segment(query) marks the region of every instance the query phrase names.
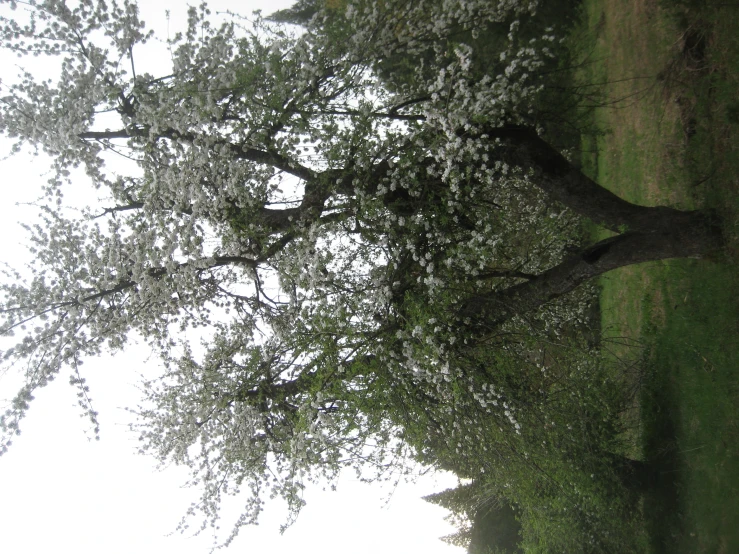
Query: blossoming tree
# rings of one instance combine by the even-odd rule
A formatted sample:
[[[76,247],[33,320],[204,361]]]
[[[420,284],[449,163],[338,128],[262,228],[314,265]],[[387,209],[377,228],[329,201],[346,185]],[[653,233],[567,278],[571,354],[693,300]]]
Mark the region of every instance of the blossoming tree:
[[[237,527],[256,519],[264,493],[282,495],[295,513],[301,506],[300,490],[305,479],[335,476],[342,467],[373,468],[380,474],[395,469],[406,455],[402,421],[414,406],[438,406],[453,399],[460,381],[486,411],[497,410],[512,433],[521,432],[514,399],[490,383],[480,388],[475,368],[458,363],[460,352],[489,340],[507,321],[557,308],[556,300],[597,275],[623,265],[679,256],[699,256],[719,246],[718,234],[702,213],[636,206],[618,198],[581,173],[538,134],[531,104],[542,87],[536,73],[550,58],[555,38],[550,32],[533,41],[520,39],[518,18],[535,11],[537,1],[356,1],[330,13],[319,12],[301,34],[255,17],[252,21],[235,17],[218,27],[210,24],[206,7],[190,8],[187,30],[168,40],[172,68],[163,76],[137,72],[137,55],[151,38],[130,1],[3,0],[2,46],[21,56],[48,56],[60,60],[58,80],[23,72],[15,83],[3,85],[0,128],[17,146],[42,151],[54,160],[39,223],[29,224],[35,258],[28,275],[8,270],[2,289],[2,334],[19,338],[2,359],[25,373],[25,384],[1,420],[5,452],[36,390],[65,372],[80,390],[83,407],[96,425],[80,365],[105,350],[122,349],[133,332],[160,351],[166,374],[146,384],[148,403],[140,409],[142,447],[162,460],[188,465],[203,488],[203,500],[192,509],[215,523],[221,498],[244,489],[249,499]],[[479,78],[471,72],[472,48],[448,39],[455,32],[502,22],[510,25],[498,72]],[[616,232],[614,237],[571,254],[564,229],[583,216]],[[392,55],[423,60],[411,80],[389,88],[378,75],[378,66]],[[79,213],[65,209],[63,191],[89,182],[106,200]],[[109,169],[113,157],[125,157],[130,164]],[[191,330],[204,329],[200,346]]]

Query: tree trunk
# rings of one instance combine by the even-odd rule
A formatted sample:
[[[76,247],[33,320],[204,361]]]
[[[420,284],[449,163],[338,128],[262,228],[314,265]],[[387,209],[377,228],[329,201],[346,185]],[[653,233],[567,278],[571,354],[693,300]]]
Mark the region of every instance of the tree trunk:
[[[691,225],[692,214],[664,206],[650,207],[637,205],[622,199],[587,176],[571,163],[556,149],[539,136],[534,129],[516,126],[504,126],[497,128],[487,128],[484,133],[490,138],[505,141],[501,157],[513,166],[532,169],[536,173],[531,182],[550,197],[580,215],[614,232],[636,231],[671,232],[679,225],[681,218]]]
[[[467,300],[458,312],[462,319],[469,318],[474,325],[480,326],[482,331],[486,328],[494,328],[515,315],[530,312],[572,290],[587,280],[617,268],[639,263],[674,258],[689,257],[698,258],[721,247],[722,243],[720,230],[711,222],[707,214],[700,212],[684,212],[674,211],[670,218],[660,217],[653,229],[632,231],[604,240],[566,259],[559,264],[528,280],[503,290],[474,296]]]

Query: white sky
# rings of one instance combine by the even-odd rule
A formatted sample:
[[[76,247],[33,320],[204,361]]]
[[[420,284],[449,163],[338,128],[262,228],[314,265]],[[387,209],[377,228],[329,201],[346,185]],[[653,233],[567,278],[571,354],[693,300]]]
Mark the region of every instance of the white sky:
[[[38,393],[18,438],[8,454],[0,458],[0,549],[10,554],[35,554],[45,552],[160,554],[166,552],[201,554],[210,551],[211,536],[193,537],[171,534],[190,502],[198,499],[199,491],[180,488],[187,475],[178,467],[156,470],[153,460],[136,455],[137,438],[128,431],[129,414],[122,408],[138,404],[138,375],[156,373],[159,361],[143,346],[134,346],[121,354],[89,360],[84,367],[102,425],[101,442],[90,441],[76,401],[76,392],[63,378]],[[362,484],[348,473],[340,479],[337,492],[322,491],[320,486],[307,489],[307,505],[295,525],[282,536],[278,530],[285,518],[285,508],[276,502],[268,503],[260,525],[245,529],[226,552],[314,553],[339,552],[355,554],[462,553],[437,539],[454,530],[443,521],[445,511],[422,500],[421,496],[456,485],[456,479],[450,474],[428,475],[414,484],[402,483],[396,487]],[[23,258],[24,233],[17,223],[34,221],[35,209],[15,204],[37,199],[46,167],[40,160],[19,156],[0,162],[4,193],[0,205],[0,259],[13,265]],[[166,34],[165,9],[171,10],[171,33],[185,16],[186,1],[140,1],[145,22],[161,36]],[[229,9],[246,13],[259,8],[268,13],[291,4],[290,0],[209,1],[212,11]],[[0,399],[14,395],[13,375],[0,376]],[[226,530],[238,513],[228,509],[222,527]],[[0,156],[8,153],[8,143],[0,138]],[[3,71],[7,71],[9,60],[2,60]]]

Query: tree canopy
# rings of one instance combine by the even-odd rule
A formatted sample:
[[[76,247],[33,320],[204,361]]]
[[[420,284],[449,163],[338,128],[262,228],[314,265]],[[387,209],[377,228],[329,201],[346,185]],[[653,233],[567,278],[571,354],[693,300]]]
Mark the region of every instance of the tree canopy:
[[[5,453],[37,389],[64,374],[80,389],[82,406],[97,425],[80,366],[103,351],[123,349],[132,333],[144,339],[160,352],[166,375],[146,383],[147,404],[139,408],[142,449],[161,460],[188,466],[205,492],[190,512],[215,526],[222,496],[245,492],[244,512],[236,527],[256,520],[265,494],[285,497],[294,515],[302,505],[300,492],[306,479],[333,478],[344,466],[381,475],[398,470],[408,454],[427,460],[436,439],[463,446],[475,441],[454,421],[441,421],[463,397],[513,436],[522,434],[520,382],[496,382],[476,352],[524,352],[527,333],[556,331],[581,319],[587,304],[576,288],[591,278],[621,265],[669,257],[701,255],[720,243],[704,214],[630,205],[587,178],[544,138],[536,105],[560,38],[550,28],[534,39],[520,30],[538,2],[360,0],[320,10],[299,30],[260,18],[231,17],[219,26],[210,22],[207,7],[190,8],[187,30],[168,39],[170,71],[157,76],[137,70],[137,56],[153,38],[130,1],[3,0],[2,45],[20,56],[52,56],[61,68],[53,80],[26,72],[2,89],[0,129],[21,148],[45,153],[54,161],[39,222],[28,225],[36,260],[24,271],[7,270],[1,289],[2,332],[17,342],[3,353],[4,363],[24,372],[25,384],[1,420]],[[490,27],[505,28],[492,73],[480,74],[473,47],[458,37],[474,37]],[[583,216],[615,231],[614,238],[581,249],[573,229]],[[104,201],[81,212],[65,208],[64,191],[88,183]],[[388,80],[399,59],[405,62],[404,79]],[[128,165],[110,165],[115,156],[126,158]]]

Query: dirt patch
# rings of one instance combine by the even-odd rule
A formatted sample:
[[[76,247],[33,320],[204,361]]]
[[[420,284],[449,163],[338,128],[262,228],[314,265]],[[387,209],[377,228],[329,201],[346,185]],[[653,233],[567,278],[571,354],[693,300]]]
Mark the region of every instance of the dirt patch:
[[[657,12],[659,7],[658,0],[633,0],[632,3],[635,13],[651,18],[655,16]]]

